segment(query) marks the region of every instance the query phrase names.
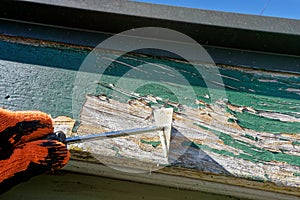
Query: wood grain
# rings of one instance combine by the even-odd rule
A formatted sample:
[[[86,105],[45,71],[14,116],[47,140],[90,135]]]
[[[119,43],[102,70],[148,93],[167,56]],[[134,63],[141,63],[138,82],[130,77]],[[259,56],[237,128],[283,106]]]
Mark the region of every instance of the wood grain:
[[[209,116],[206,109],[195,109],[184,106],[181,112],[175,112],[173,115],[173,122],[172,137],[170,149],[170,153],[167,163],[163,158],[160,145],[154,147],[152,143],[160,141],[156,133],[131,136],[121,138],[109,139],[70,146],[74,160],[78,160],[105,164],[108,167],[122,171],[129,172],[153,172],[164,173],[174,176],[179,176],[202,180],[205,173],[219,175],[215,178],[207,180],[211,181],[256,188],[263,188],[266,190],[288,193],[299,194],[299,178],[295,175],[299,170],[299,166],[274,160],[267,160],[251,151],[268,152],[277,154],[275,145],[283,139],[266,133],[259,133],[252,130],[245,130],[238,125],[227,120],[230,116],[216,114],[212,112],[211,107]],[[144,102],[140,100],[133,100],[129,103],[121,103],[103,96],[87,96],[87,100],[85,103],[81,113],[81,124],[76,133],[82,135],[107,131],[149,126],[154,121],[151,117],[152,108]],[[257,140],[252,140],[242,135],[251,133],[257,137],[268,138],[266,144]],[[242,147],[229,144],[222,137],[230,137],[231,142],[247,145],[248,150]],[[285,134],[285,139],[293,140],[296,136]],[[248,154],[251,158],[239,156],[249,150]],[[295,154],[290,154],[292,159]],[[247,184],[247,179],[252,181]],[[289,189],[283,187],[288,185]]]
[[[300,179],[296,174],[300,171],[299,162],[299,150],[297,146],[293,145],[293,141],[299,141],[299,135],[291,134],[274,135],[269,133],[255,131],[243,128],[236,123],[228,120],[232,116],[225,111],[221,106],[216,105],[213,107],[198,109],[183,106],[182,112],[175,112],[173,116],[173,125],[170,155],[168,161],[171,165],[175,166],[220,174],[232,175],[240,177],[257,179],[265,181],[270,181],[280,185],[285,185],[293,187],[300,187]],[[129,129],[129,128],[150,126],[153,121],[151,117],[152,108],[140,100],[133,100],[128,104],[115,101],[110,99],[103,101],[101,97],[88,96],[81,113],[81,125],[78,130],[78,134],[82,135],[93,130],[102,131]],[[101,141],[102,143],[95,142],[95,146],[100,149],[93,151],[93,144],[82,144],[89,146],[91,153],[98,154],[108,148],[111,154],[103,154],[106,156],[113,156],[118,155],[124,157],[136,158],[147,161],[157,163],[165,163],[156,157],[162,150],[158,147],[154,148],[152,142],[159,142],[158,133],[155,134],[146,134],[139,136],[130,136],[127,138],[120,138],[109,140]],[[97,130],[100,124],[101,129]],[[88,129],[84,128],[87,124]],[[285,149],[284,153],[280,150]],[[153,155],[149,155],[150,151]]]
[[[299,92],[300,74],[294,73],[261,70],[258,65],[252,67],[217,65],[227,96],[216,102],[211,102],[211,96],[202,77],[191,68],[189,63],[179,60],[151,57],[135,54],[127,54],[122,57],[120,53],[99,50],[99,66],[106,60],[116,60],[102,75],[85,71],[76,72],[89,52],[88,48],[54,44],[50,42],[43,42],[5,39],[0,41],[1,54],[0,65],[0,99],[0,106],[14,110],[38,109],[47,112],[53,116],[65,115],[79,120],[81,124],[76,133],[81,135],[112,130],[148,126],[153,123],[152,110],[164,106],[174,108],[171,153],[168,160],[163,158],[159,140],[155,133],[142,135],[138,137],[129,137],[70,146],[74,159],[100,164],[105,162],[108,166],[146,171],[164,173],[174,176],[186,177],[194,179],[201,179],[203,173],[218,175],[218,179],[209,179],[209,181],[220,181],[227,184],[235,184],[246,187],[299,195],[300,180],[299,167],[300,137]],[[126,72],[148,63],[156,70],[166,72],[164,66],[172,67],[185,77],[189,84],[178,84],[172,73],[164,73],[163,78],[167,79],[162,87],[156,84],[139,87],[134,92],[130,90],[138,83],[163,83],[144,76],[133,78],[123,76]],[[191,87],[195,94],[194,98],[186,98],[186,93]],[[83,82],[75,82],[82,74],[86,75]],[[195,63],[199,66],[210,69],[205,63]],[[123,77],[123,85],[115,84]],[[79,166],[78,171],[84,171],[83,165]],[[71,135],[76,135],[69,132],[70,128],[63,127]],[[168,85],[173,91],[163,88]],[[91,86],[97,90],[89,90],[88,86]],[[248,183],[240,180],[249,180],[254,182]],[[77,91],[81,93],[77,96],[73,94]],[[76,101],[79,106],[73,107]],[[95,75],[98,80],[94,80]]]

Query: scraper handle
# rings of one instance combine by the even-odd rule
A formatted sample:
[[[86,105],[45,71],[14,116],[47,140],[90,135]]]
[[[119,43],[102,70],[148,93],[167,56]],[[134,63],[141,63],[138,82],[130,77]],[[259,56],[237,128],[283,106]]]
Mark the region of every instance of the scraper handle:
[[[116,131],[100,133],[96,134],[91,134],[82,136],[78,136],[66,138],[66,135],[61,131],[59,131],[47,136],[48,137],[44,139],[54,140],[57,140],[66,144],[79,143],[87,141],[99,140],[103,139],[119,137],[124,136],[132,135],[136,134],[140,134],[148,132],[159,131],[164,130],[165,127],[151,126],[153,127],[139,128],[124,130]]]

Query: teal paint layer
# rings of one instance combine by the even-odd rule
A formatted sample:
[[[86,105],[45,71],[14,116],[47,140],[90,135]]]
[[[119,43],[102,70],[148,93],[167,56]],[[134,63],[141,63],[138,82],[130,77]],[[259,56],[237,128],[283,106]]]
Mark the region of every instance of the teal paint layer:
[[[272,161],[285,162],[292,165],[300,166],[300,156],[291,155],[283,153],[276,152],[272,152],[262,148],[260,148],[251,144],[249,144],[243,141],[232,138],[231,136],[225,133],[208,128],[198,124],[194,124],[205,130],[211,131],[213,133],[220,139],[224,142],[225,145],[229,146],[242,151],[243,153],[237,154],[237,155],[225,150],[219,150],[215,149],[199,144],[193,142],[192,146],[202,148],[200,147],[204,146],[204,150],[212,151],[221,155],[239,158],[253,162],[268,162]]]
[[[140,139],[141,143],[153,145],[151,146],[155,148],[160,145],[162,143],[159,141],[151,141],[141,140]]]
[[[277,134],[283,133],[298,134],[300,131],[300,123],[298,122],[285,122],[278,120],[274,119],[270,119],[253,114],[245,112],[241,113],[237,112],[232,113],[237,119],[238,117],[238,124],[243,127],[260,132],[267,132]]]
[[[49,113],[53,116],[63,115],[72,116],[74,109],[71,102],[79,100],[73,98],[74,83],[76,74],[89,51],[75,48],[52,46],[44,47],[36,45],[29,45],[4,41],[0,41],[0,58],[3,62],[0,63],[1,76],[0,106],[17,110],[34,109],[38,109]],[[259,112],[261,111],[276,112],[299,118],[300,109],[299,92],[300,79],[298,75],[293,76],[289,75],[270,74],[263,72],[251,71],[229,68],[219,68],[226,90],[227,99],[232,104],[238,106],[248,106]],[[108,59],[116,60],[106,70],[103,75],[99,80],[111,84],[117,84],[118,80],[133,68],[135,68],[146,63],[152,63],[156,65],[167,66],[174,69],[186,79],[188,84],[178,84],[177,80],[168,79],[168,82],[164,85],[169,85],[174,91],[154,84],[136,88],[135,92],[139,93],[143,96],[150,95],[154,95],[166,99],[193,107],[204,106],[194,104],[195,99],[189,99],[185,93],[190,87],[195,93],[197,99],[211,104],[211,99],[205,97],[210,94],[203,79],[197,71],[189,64],[155,57],[151,57],[132,55],[125,55],[120,57],[113,53],[103,52],[99,59],[98,67],[101,67],[101,60]],[[242,127],[258,131],[267,131],[275,134],[280,133],[288,133],[299,134],[300,123],[296,122],[282,122],[278,120],[274,120],[264,117],[260,117],[247,112],[237,113],[232,113],[237,119],[237,123]],[[82,102],[86,94],[105,94],[114,99],[125,102],[133,98],[95,83],[88,83],[97,85],[96,91],[82,91]],[[145,77],[128,78],[128,84],[121,88],[126,91],[128,85],[132,85],[138,82],[151,81],[146,75]],[[157,105],[164,105],[164,101],[157,101]],[[74,112],[80,112],[79,109]],[[11,63],[5,61],[13,61]]]

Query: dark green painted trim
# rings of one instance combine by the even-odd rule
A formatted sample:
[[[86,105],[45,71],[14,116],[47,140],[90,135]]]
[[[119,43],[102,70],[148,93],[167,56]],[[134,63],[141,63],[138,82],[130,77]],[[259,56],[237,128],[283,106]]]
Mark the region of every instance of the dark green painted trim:
[[[55,27],[47,25],[37,24],[7,19],[0,19],[0,34],[19,37],[56,42],[93,48],[112,35],[107,33],[78,30],[62,27]],[[208,52],[216,64],[221,64],[246,67],[265,69],[265,70],[280,71],[296,73],[300,73],[300,57],[280,54],[274,54],[266,52],[258,52],[235,49],[230,49],[218,46],[202,45]],[[152,51],[148,51],[144,53],[166,57],[177,58],[175,54],[166,54],[166,52]],[[195,60],[199,60],[196,57]]]
[[[124,0],[113,1],[105,0],[98,1],[94,0],[83,1],[77,0],[66,1],[34,0],[28,1],[5,1],[0,7],[0,17],[5,18],[28,21],[38,23],[88,30],[116,33],[134,28],[149,26],[155,26],[168,28],[182,32],[197,40],[200,44],[230,48],[285,54],[300,55],[300,21],[296,20],[246,15],[202,10],[150,4],[124,1]]]

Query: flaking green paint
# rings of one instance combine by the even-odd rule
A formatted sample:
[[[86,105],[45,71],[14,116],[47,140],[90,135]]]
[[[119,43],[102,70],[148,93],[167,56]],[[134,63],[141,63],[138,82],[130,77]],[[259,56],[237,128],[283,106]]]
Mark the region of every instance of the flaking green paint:
[[[2,84],[1,87],[5,87],[0,91],[0,106],[16,110],[33,109],[38,109],[50,113],[54,117],[60,115],[72,116],[72,95],[76,73],[89,51],[70,48],[52,47],[45,47],[0,41],[0,61],[13,61],[15,65],[6,66],[6,62],[0,62]],[[298,93],[287,90],[290,88],[298,89],[300,84],[300,79],[298,75],[293,76],[271,75],[264,73],[256,73],[227,68],[219,68],[221,74],[226,88],[226,92],[229,103],[238,106],[247,106],[258,111],[265,111],[276,112],[298,117],[300,105]],[[129,64],[134,67],[147,62],[158,64],[166,65],[177,70],[186,78],[196,94],[196,98],[210,104],[211,100],[205,97],[209,93],[205,83],[199,74],[188,64],[165,59],[133,55],[125,55],[119,58],[113,53],[104,52],[103,56]],[[218,150],[203,146],[202,147],[219,154],[229,156],[237,157],[254,162],[267,162],[273,160],[284,162],[299,166],[299,157],[289,155],[282,153],[274,153],[265,150],[234,139],[230,136],[224,133],[212,131],[227,145],[241,150],[246,153],[236,155],[224,150]],[[265,131],[276,134],[281,133],[288,133],[299,134],[300,127],[300,123],[296,122],[283,122],[255,115],[248,112],[239,113],[230,111],[237,119],[236,121],[240,126],[260,132]],[[105,71],[101,81],[109,83],[116,84],[120,77],[131,68],[120,63],[115,62]],[[154,85],[147,85],[136,89],[142,95],[156,95],[162,98],[174,101],[178,101],[178,97],[172,92]],[[105,94],[116,100],[125,102],[132,98],[97,84],[95,95],[101,94]],[[178,85],[173,87],[180,93],[177,94],[184,96],[181,92],[187,89],[190,85]],[[195,99],[186,99],[183,104],[194,107],[200,107],[194,103]],[[128,81],[128,84],[132,84],[136,81],[145,81],[137,79]],[[158,101],[156,105],[164,105],[165,101]],[[300,145],[297,141],[293,145]],[[93,91],[85,91],[89,94]],[[33,84],[37,86],[32,88]],[[245,136],[252,140],[253,138]]]
[[[238,122],[237,122],[240,126],[260,132],[268,132],[276,134],[283,133],[285,133],[298,134],[300,129],[300,123],[298,122],[284,122],[277,119],[271,119],[264,117],[258,116],[254,114],[247,112],[240,113],[238,112],[231,112],[237,119],[238,117]]]
[[[198,124],[194,124],[196,125],[203,129],[208,130],[215,134],[220,139],[224,142],[225,145],[238,149],[244,152],[237,155],[228,152],[224,150],[208,149],[209,150],[213,152],[217,153],[221,155],[235,157],[239,158],[253,162],[265,162],[276,161],[290,163],[288,164],[300,166],[300,156],[296,156],[278,152],[272,152],[265,149],[261,148],[258,147],[240,140],[234,139],[229,135],[219,131],[213,130],[211,129]],[[195,143],[194,145],[198,146],[200,149],[201,145]]]
[[[222,155],[232,157],[235,155],[233,153],[225,150],[220,150],[212,148],[206,145],[200,144],[193,142],[188,141],[184,141],[183,143],[182,141],[182,146],[187,146],[198,149],[209,151]]]
[[[242,135],[242,137],[245,137],[252,140],[257,141],[258,141],[258,138],[256,137],[250,136],[252,135],[244,134],[246,135]]]
[[[292,144],[294,145],[296,145],[300,146],[300,142],[298,141],[293,141]]]
[[[294,173],[294,176],[300,177],[300,173]]]
[[[161,144],[161,142],[159,141],[148,141],[141,139],[141,141],[140,139],[141,143],[153,145],[152,146],[155,148]]]

